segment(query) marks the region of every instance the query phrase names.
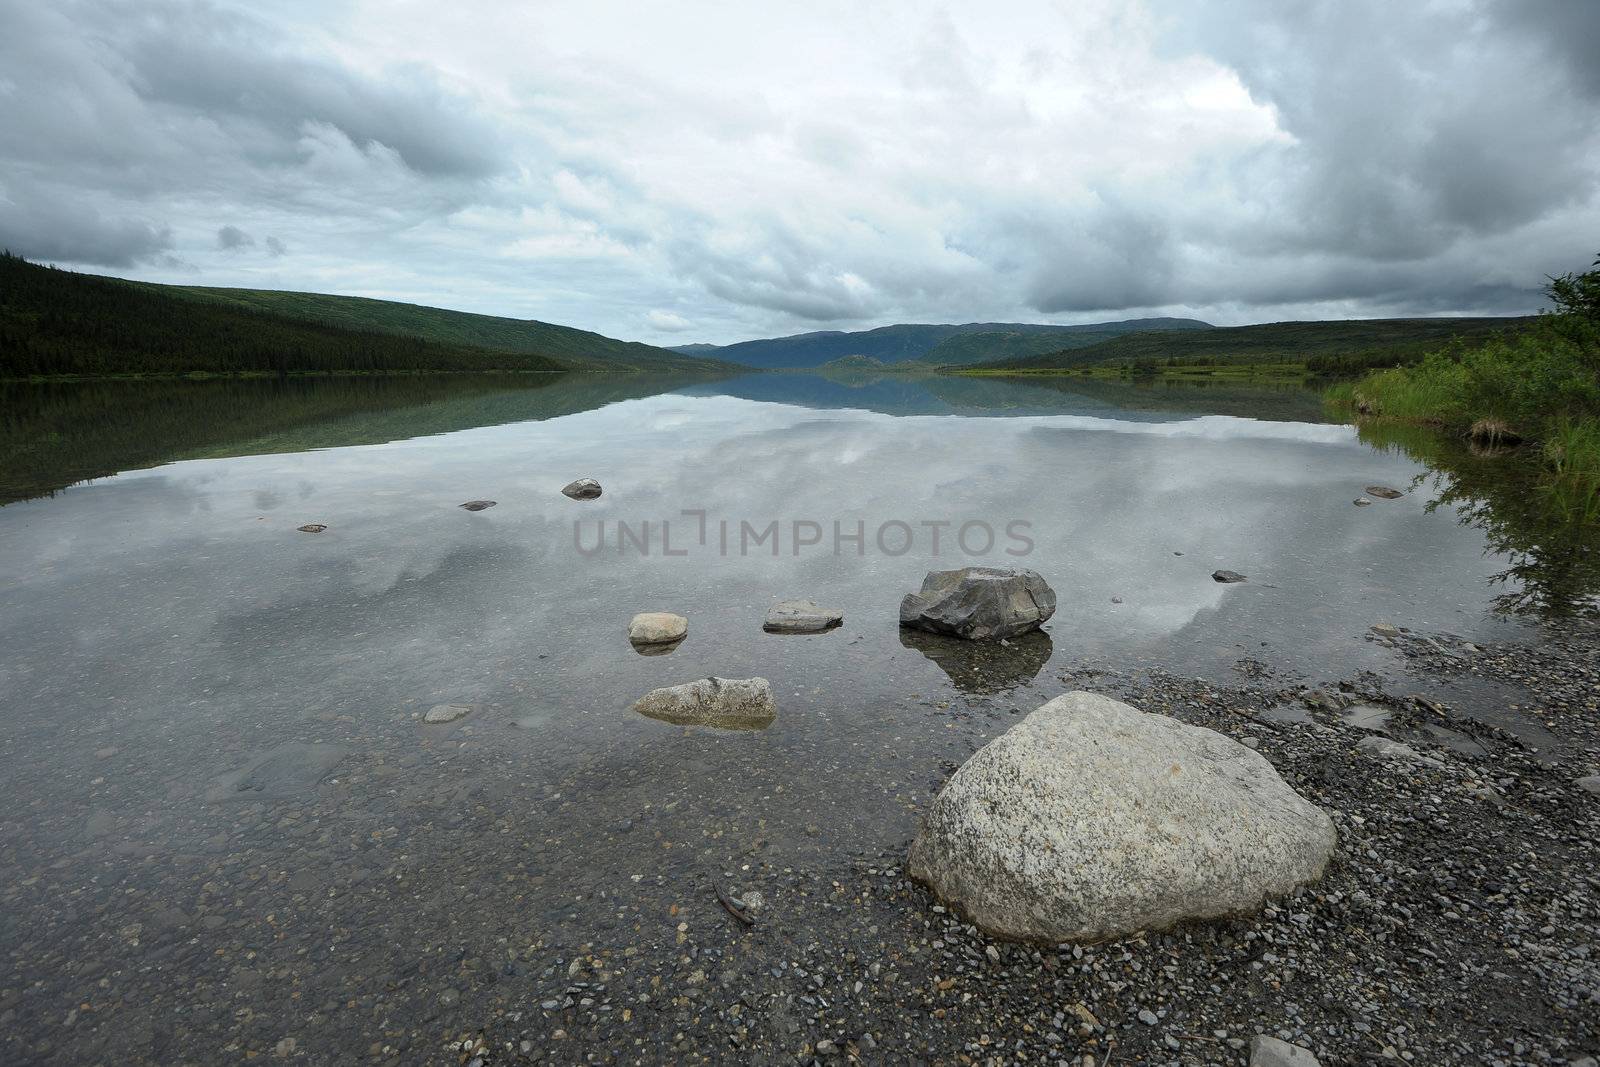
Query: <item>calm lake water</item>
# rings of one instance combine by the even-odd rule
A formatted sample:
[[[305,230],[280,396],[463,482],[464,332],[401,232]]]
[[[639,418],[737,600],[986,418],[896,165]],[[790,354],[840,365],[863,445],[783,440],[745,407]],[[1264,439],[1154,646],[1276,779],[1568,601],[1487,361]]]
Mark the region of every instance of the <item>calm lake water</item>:
[[[76,385],[5,388],[0,510],[0,776],[13,799],[0,816],[0,1014],[12,1059],[157,1058],[174,1049],[271,1049],[285,1017],[319,1013],[329,1048],[362,1055],[393,1015],[452,1022],[437,985],[520,944],[619,940],[679,882],[752,864],[820,864],[908,840],[919,809],[957,761],[1086,671],[1170,670],[1236,685],[1251,677],[1310,684],[1394,668],[1395,652],[1363,639],[1374,621],[1497,641],[1533,633],[1497,596],[1548,610],[1593,594],[1590,571],[1528,548],[1562,542],[1500,497],[1472,459],[1403,441],[1364,441],[1307,393],[930,379],[855,383],[768,374],[717,383],[430,379]],[[895,608],[929,568],[1027,565],[1051,581],[1061,604],[1045,635],[993,649],[901,633]],[[673,728],[629,711],[644,691],[709,675],[769,677],[780,711],[765,732]],[[817,637],[763,634],[767,606],[797,596],[842,609],[845,626]],[[666,656],[637,655],[624,634],[631,615],[655,609],[688,616],[689,638]],[[449,726],[424,726],[421,714],[438,703],[470,704],[474,712]],[[601,480],[603,498],[574,503],[558,489],[581,475]],[[1401,499],[1351,505],[1373,483],[1408,490]],[[1219,567],[1249,575],[1241,586],[1213,582]],[[776,541],[740,546],[776,522]]]

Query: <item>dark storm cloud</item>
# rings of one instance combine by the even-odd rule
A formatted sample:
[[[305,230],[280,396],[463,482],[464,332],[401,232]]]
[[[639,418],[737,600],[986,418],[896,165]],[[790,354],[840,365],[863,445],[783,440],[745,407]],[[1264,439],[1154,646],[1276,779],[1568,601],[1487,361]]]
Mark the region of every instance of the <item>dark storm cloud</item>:
[[[160,217],[163,203],[196,197],[222,206],[292,205],[298,211],[394,210],[397,182],[412,181],[411,198],[439,203],[509,166],[507,151],[495,128],[468,100],[445,90],[434,76],[413,66],[387,70],[381,78],[362,75],[327,59],[301,53],[282,33],[245,16],[190,0],[73,0],[53,4],[0,0],[0,227],[19,252],[39,258],[113,266],[136,264],[169,247],[175,216]],[[230,223],[218,235],[216,248],[235,252],[251,243]]]
[[[235,251],[254,246],[255,242],[253,237],[237,227],[230,225],[226,225],[217,230],[217,246],[224,251]]]
[[[127,268],[165,253],[173,245],[170,230],[135,217],[106,218],[92,207],[69,203],[24,183],[0,181],[0,248],[35,259],[87,264],[113,268]]]

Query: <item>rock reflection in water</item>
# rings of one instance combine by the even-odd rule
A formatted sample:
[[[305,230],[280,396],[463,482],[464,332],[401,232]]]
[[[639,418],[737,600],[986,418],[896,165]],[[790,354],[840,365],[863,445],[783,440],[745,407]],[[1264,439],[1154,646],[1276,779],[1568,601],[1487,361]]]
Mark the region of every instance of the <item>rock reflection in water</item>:
[[[957,688],[969,693],[984,694],[1003,692],[1027,684],[1038,675],[1050,658],[1054,646],[1047,632],[1037,631],[1010,639],[1006,643],[970,641],[902,627],[899,634],[902,646],[919,651],[943,670]]]

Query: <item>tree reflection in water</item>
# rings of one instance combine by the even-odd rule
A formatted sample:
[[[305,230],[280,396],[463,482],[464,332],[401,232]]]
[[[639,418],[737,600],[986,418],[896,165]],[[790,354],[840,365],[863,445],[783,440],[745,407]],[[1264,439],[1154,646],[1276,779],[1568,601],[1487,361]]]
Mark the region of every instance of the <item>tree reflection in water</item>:
[[[1427,509],[1453,508],[1463,523],[1480,529],[1486,538],[1486,551],[1507,556],[1510,565],[1489,580],[1501,590],[1494,599],[1495,609],[1503,613],[1544,618],[1600,617],[1600,503],[1590,490],[1552,478],[1535,449],[1485,449],[1422,427],[1368,422],[1357,425],[1360,439],[1379,450],[1402,452],[1431,469],[1416,479],[1418,486],[1427,485],[1433,494]]]

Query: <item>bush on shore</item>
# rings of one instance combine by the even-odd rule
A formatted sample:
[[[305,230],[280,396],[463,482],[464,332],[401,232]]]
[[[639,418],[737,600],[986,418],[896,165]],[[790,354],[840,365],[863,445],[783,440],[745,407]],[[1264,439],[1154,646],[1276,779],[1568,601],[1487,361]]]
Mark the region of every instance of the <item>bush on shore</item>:
[[[1546,290],[1556,306],[1531,329],[1471,346],[1454,345],[1433,353],[1415,365],[1376,371],[1357,381],[1333,386],[1326,395],[1332,403],[1352,409],[1358,417],[1426,423],[1491,444],[1533,442],[1541,449],[1552,477],[1579,495],[1600,496],[1600,260],[1588,272],[1553,278]]]

